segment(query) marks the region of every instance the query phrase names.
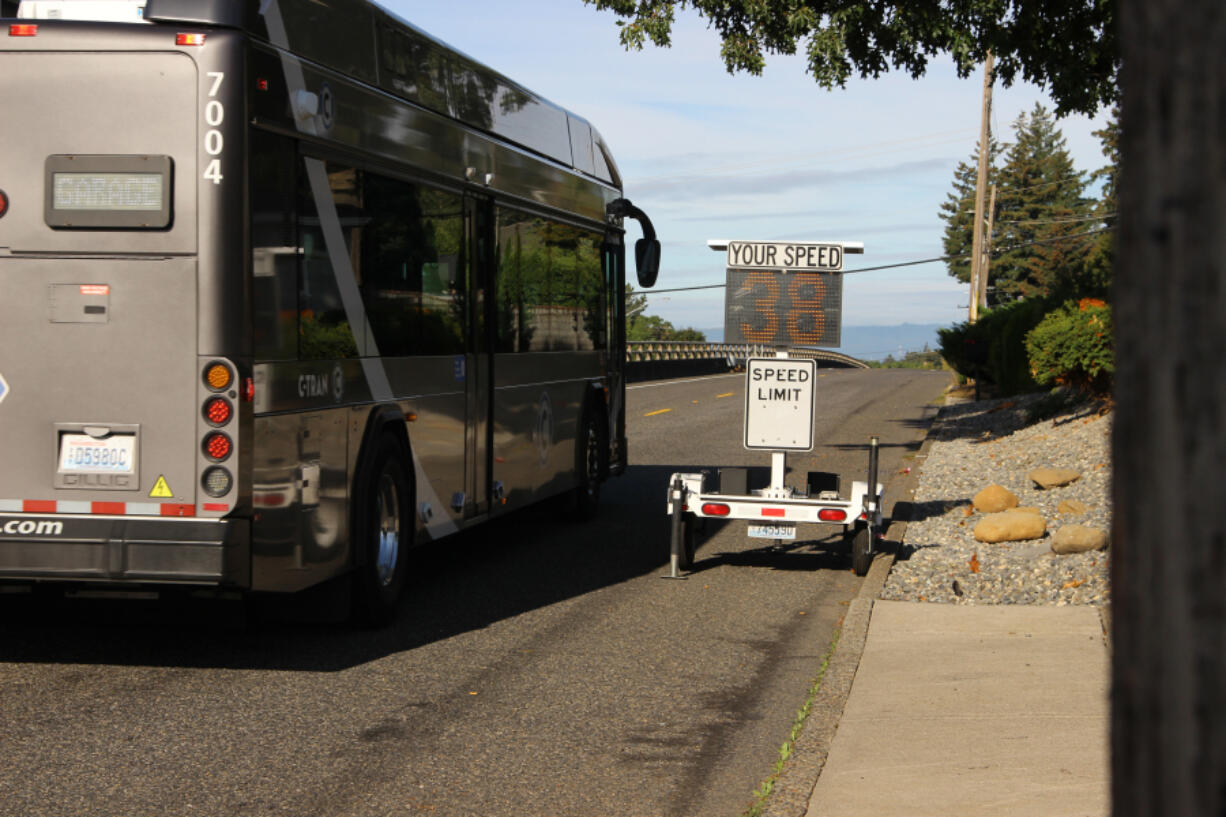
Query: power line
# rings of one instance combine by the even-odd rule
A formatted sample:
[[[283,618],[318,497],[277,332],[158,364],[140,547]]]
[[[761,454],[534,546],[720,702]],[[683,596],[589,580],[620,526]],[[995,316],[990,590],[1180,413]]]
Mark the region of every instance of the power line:
[[[1113,224],[1101,228],[1080,233],[1035,240],[992,249],[991,253],[993,257],[1013,250],[1031,246],[1091,237],[1113,229]],[[963,253],[869,267],[864,267],[851,270],[843,270],[841,274],[846,274],[893,269],[911,266],[969,258],[974,253]],[[721,288],[726,288],[726,284],[715,284],[665,289],[635,290],[633,294],[648,296],[667,293]]]

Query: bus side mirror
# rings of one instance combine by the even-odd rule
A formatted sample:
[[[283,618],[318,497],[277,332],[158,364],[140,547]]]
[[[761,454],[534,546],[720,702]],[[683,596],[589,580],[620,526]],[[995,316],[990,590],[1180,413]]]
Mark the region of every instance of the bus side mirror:
[[[658,277],[661,248],[660,242],[656,239],[641,238],[635,243],[635,256],[637,277],[640,287],[647,288],[654,286]]]
[[[661,248],[652,223],[643,211],[624,198],[619,198],[609,203],[606,208],[609,215],[622,218],[629,217],[638,221],[642,229],[644,237],[635,243],[635,258],[637,275],[640,286],[647,289],[653,286],[658,278]]]

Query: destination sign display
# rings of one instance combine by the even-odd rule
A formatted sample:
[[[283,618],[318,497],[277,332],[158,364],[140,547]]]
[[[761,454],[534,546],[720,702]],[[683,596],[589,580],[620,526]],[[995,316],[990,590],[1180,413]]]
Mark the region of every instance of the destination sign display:
[[[842,244],[802,242],[729,241],[727,247],[727,267],[745,269],[809,270],[817,271],[837,272],[842,270],[844,250]]]
[[[726,278],[724,337],[725,343],[748,343],[775,346],[807,346],[838,347],[841,343],[841,315],[842,273],[786,272],[772,270],[752,270],[728,268]]]

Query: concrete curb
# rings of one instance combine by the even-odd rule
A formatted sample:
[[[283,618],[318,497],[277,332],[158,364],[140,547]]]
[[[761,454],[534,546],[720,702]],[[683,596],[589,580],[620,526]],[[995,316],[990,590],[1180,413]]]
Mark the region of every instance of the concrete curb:
[[[793,752],[778,778],[762,812],[762,817],[805,817],[811,797],[825,763],[854,680],[864,648],[874,603],[881,592],[895,561],[895,553],[905,538],[906,520],[892,520],[884,539],[895,546],[876,555],[856,598],[850,603],[838,635],[838,642],[829,661],[803,730],[794,743]],[[909,501],[914,495],[919,469],[913,466],[909,474],[893,486],[887,485],[887,493],[893,488],[894,508],[901,501]],[[922,462],[931,446],[933,438],[926,436],[915,458]]]

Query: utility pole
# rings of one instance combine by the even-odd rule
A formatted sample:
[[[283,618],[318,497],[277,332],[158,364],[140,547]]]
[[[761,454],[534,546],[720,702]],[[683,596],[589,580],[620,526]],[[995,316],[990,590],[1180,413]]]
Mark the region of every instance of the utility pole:
[[[987,286],[990,275],[991,253],[993,238],[994,218],[997,187],[993,182],[990,191],[986,230],[983,242],[983,248],[978,277],[978,289],[977,296],[979,303],[979,309],[987,309]]]
[[[985,191],[989,158],[990,117],[993,74],[993,55],[990,51],[986,54],[984,73],[978,170],[973,228],[971,286],[968,311],[969,322],[973,323],[978,319],[980,292],[986,295],[987,273],[983,260],[984,227],[983,223]]]

